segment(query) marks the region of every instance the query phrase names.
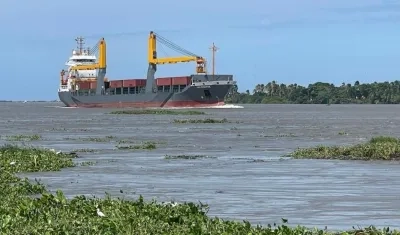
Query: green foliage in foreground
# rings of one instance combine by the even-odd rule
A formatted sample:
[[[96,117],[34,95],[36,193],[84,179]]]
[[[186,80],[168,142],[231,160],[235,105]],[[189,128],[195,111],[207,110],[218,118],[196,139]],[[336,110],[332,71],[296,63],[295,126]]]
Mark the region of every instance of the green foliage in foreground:
[[[125,110],[113,111],[109,113],[112,114],[120,114],[139,115],[147,114],[156,115],[204,115],[205,113],[200,111],[190,110],[177,110],[157,109],[134,109],[132,110]]]
[[[354,160],[400,160],[400,140],[397,138],[386,136],[378,136],[380,137],[375,137],[366,143],[359,144],[351,146],[319,146],[311,148],[302,149],[298,149],[289,155],[295,158],[301,158],[324,159],[331,159]]]
[[[70,167],[74,166],[68,155],[58,154],[48,150],[29,148],[22,148],[10,146],[0,147],[0,234],[186,234],[239,234],[298,235],[302,234],[315,235],[327,234],[328,232],[316,229],[310,230],[300,226],[291,228],[284,224],[276,227],[252,227],[247,221],[241,222],[226,221],[216,218],[211,218],[206,215],[207,206],[190,203],[178,204],[161,204],[154,202],[145,202],[142,197],[134,201],[130,201],[122,199],[113,199],[107,195],[106,199],[90,198],[80,195],[68,201],[60,190],[55,195],[50,193],[40,184],[17,178],[14,174],[18,172],[47,171],[57,171],[64,167]],[[372,226],[363,230],[355,230],[339,234],[372,234],[376,235],[385,234],[400,234],[396,231],[391,231],[387,228],[379,231]],[[105,214],[104,218],[97,215],[97,208]]]

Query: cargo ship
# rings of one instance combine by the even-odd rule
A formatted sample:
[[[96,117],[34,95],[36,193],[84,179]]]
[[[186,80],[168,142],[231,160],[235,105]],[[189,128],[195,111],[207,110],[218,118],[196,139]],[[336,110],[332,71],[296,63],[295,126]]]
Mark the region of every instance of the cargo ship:
[[[82,37],[75,39],[78,45],[77,48],[72,51],[72,55],[66,63],[67,68],[62,70],[60,76],[60,86],[58,90],[59,99],[68,107],[103,108],[120,108],[175,107],[203,107],[224,105],[224,101],[225,97],[236,83],[231,74],[214,74],[214,61],[215,45],[211,48],[213,52],[213,63],[212,74],[208,74],[206,68],[206,59],[188,51],[157,34],[151,31],[148,40],[148,69],[146,79],[140,79],[109,80],[105,77],[107,68],[106,57],[106,43],[103,37],[93,48],[83,48],[84,40]],[[157,70],[157,65],[183,63],[188,62],[196,62],[196,73],[189,76],[155,78],[155,74]],[[156,48],[157,42],[167,46],[184,55],[177,57],[172,57],[158,58]]]

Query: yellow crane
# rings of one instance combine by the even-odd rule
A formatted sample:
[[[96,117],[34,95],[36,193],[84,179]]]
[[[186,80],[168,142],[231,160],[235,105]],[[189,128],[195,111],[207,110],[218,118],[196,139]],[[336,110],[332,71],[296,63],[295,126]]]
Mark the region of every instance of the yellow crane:
[[[178,63],[191,62],[196,61],[196,73],[201,74],[206,74],[206,62],[205,58],[201,57],[178,46],[170,41],[155,33],[151,31],[149,36],[148,47],[148,62],[151,64],[173,64]],[[170,48],[178,52],[186,56],[172,57],[158,58],[157,55],[157,41]]]
[[[79,65],[71,66],[70,70],[81,70],[102,69],[106,69],[107,65],[106,60],[106,43],[104,38],[103,38],[90,50],[90,54],[94,54],[98,49],[99,54],[98,56],[98,60],[96,64],[86,65]]]
[[[149,35],[148,42],[148,60],[149,66],[147,74],[146,92],[156,92],[155,75],[156,70],[158,64],[171,64],[191,62],[196,62],[196,74],[207,74],[206,65],[206,59],[191,52],[184,49],[170,41],[152,31],[151,31]],[[157,42],[158,42],[184,55],[185,56],[174,57],[170,57],[158,58],[157,55]]]
[[[98,56],[97,61],[95,64],[83,65],[79,65],[71,66],[69,70],[71,71],[84,70],[97,70],[96,83],[96,94],[101,94],[104,88],[104,84],[105,78],[107,65],[106,58],[106,43],[104,38],[101,38],[99,42],[92,48],[90,49],[89,54],[94,54],[98,49]],[[64,73],[64,71],[61,72]]]

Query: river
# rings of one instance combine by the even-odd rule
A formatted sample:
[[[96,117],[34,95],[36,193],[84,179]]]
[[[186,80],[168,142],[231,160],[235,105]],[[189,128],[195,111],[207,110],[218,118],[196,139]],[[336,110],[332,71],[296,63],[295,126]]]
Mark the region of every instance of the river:
[[[349,229],[353,226],[387,226],[400,228],[400,164],[396,162],[375,162],[328,160],[297,160],[280,157],[300,147],[308,147],[320,144],[337,145],[361,143],[376,135],[400,136],[398,105],[246,105],[204,109],[210,118],[226,118],[232,123],[214,124],[172,124],[173,119],[200,118],[205,116],[155,115],[110,115],[106,109],[63,108],[61,103],[39,103],[0,103],[0,135],[37,134],[43,135],[43,140],[30,142],[30,144],[66,151],[77,149],[90,149],[95,152],[79,153],[78,161],[97,161],[94,165],[64,169],[59,172],[31,173],[26,175],[32,178],[40,178],[51,190],[62,189],[68,197],[84,194],[103,197],[106,191],[113,196],[136,198],[141,194],[146,199],[201,202],[210,205],[209,215],[226,219],[247,220],[255,224],[279,223],[282,218],[287,218],[290,223],[332,229]],[[132,142],[153,141],[157,143],[157,150],[116,150],[118,138]],[[204,154],[210,158],[166,160],[165,155]],[[114,136],[107,142],[84,141],[78,138],[101,137]]]

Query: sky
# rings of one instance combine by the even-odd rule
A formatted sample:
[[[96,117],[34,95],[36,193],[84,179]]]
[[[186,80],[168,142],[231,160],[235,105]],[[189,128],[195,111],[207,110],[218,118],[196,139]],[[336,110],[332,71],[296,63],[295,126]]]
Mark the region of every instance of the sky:
[[[216,54],[215,67],[216,73],[234,75],[240,91],[253,90],[256,84],[267,83],[274,80],[280,83],[295,83],[306,86],[317,81],[327,82],[335,84],[361,82],[388,81],[400,79],[400,31],[398,25],[400,21],[400,0],[252,0],[222,1],[204,0],[200,1],[174,0],[167,1],[157,0],[149,1],[107,0],[73,0],[65,1],[43,0],[0,0],[0,23],[2,51],[0,62],[2,91],[0,95],[0,100],[57,100],[57,90],[59,86],[59,73],[76,45],[75,38],[79,36],[86,38],[86,46],[94,46],[100,38],[104,37],[107,43],[107,78],[114,79],[145,78],[147,70],[147,40],[149,31],[153,31],[193,53],[206,57],[209,62],[208,70],[211,71],[211,46],[213,41],[219,49]],[[195,73],[195,62],[182,64],[159,65],[156,77],[171,76],[183,76]],[[158,46],[158,56],[181,56],[174,51],[165,46]]]

